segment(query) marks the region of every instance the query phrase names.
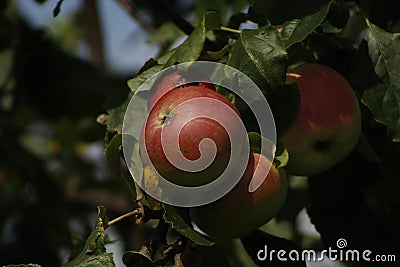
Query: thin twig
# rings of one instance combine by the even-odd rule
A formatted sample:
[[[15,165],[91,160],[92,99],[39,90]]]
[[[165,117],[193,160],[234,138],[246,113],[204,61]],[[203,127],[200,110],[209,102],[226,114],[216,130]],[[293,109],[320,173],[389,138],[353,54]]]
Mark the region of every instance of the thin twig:
[[[108,226],[112,225],[113,224],[122,220],[131,216],[139,216],[141,215],[141,211],[137,209],[122,215],[108,222]]]
[[[151,34],[155,32],[155,30],[152,25],[147,22],[132,5],[127,2],[129,1],[123,0],[118,0],[119,3],[123,6],[125,10],[127,10],[130,14],[145,30]]]
[[[241,32],[242,31],[238,30],[222,26],[220,26],[219,29],[220,30],[233,33],[240,34]]]
[[[103,46],[100,25],[97,5],[97,1],[92,0],[84,1],[84,8],[83,10],[84,14],[85,32],[86,40],[89,45],[91,53],[91,60],[95,66],[97,66],[102,73],[105,73],[106,70],[104,62]]]

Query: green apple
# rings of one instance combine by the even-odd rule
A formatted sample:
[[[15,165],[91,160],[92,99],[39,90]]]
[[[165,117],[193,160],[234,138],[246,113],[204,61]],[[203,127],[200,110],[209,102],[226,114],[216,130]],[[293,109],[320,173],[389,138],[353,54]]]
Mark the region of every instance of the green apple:
[[[291,126],[279,139],[289,151],[289,161],[286,169],[289,174],[307,176],[315,175],[328,170],[334,166],[348,155],[355,147],[358,141],[361,130],[361,115],[358,101],[352,88],[348,82],[337,72],[331,68],[325,65],[309,63],[301,65],[287,73],[287,83],[296,83],[300,94],[301,101],[300,110],[295,121]]]
[[[252,153],[249,158],[248,164],[244,174],[236,186],[223,197],[209,204],[199,207],[191,208],[191,217],[194,223],[204,232],[217,241],[242,237],[249,234],[266,223],[278,214],[286,198],[287,186],[287,180],[285,172],[282,168],[277,169],[268,159],[260,154]],[[251,188],[255,184],[260,184],[259,188]]]

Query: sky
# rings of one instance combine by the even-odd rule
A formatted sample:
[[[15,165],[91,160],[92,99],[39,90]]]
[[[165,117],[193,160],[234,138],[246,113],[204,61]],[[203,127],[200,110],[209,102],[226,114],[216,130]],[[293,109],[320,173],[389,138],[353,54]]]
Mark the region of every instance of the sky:
[[[101,26],[104,40],[105,58],[108,69],[115,74],[132,74],[146,62],[150,57],[154,57],[158,51],[158,46],[154,44],[149,44],[146,42],[149,38],[148,33],[144,31],[130,15],[121,7],[117,0],[99,0],[98,6]],[[82,2],[81,0],[72,0],[64,1],[62,5],[60,14],[55,19],[53,16],[53,8],[56,6],[57,0],[47,0],[44,4],[40,4],[33,0],[16,0],[17,11],[25,17],[32,27],[39,29],[42,28],[47,28],[54,32],[56,28],[55,25],[61,21],[65,21],[72,15],[80,9]],[[81,44],[78,54],[83,58],[87,57],[88,50],[85,44]]]

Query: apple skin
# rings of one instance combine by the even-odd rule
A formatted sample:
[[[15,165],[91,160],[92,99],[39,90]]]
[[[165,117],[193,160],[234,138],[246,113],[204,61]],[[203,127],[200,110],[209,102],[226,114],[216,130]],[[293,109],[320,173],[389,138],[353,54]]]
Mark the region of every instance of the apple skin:
[[[296,82],[300,95],[301,101],[301,105],[299,113],[295,121],[291,126],[279,139],[289,151],[289,161],[286,169],[289,174],[305,176],[312,176],[328,170],[334,166],[348,155],[355,147],[358,141],[361,130],[361,116],[359,104],[354,92],[350,85],[341,75],[331,68],[322,64],[307,63],[299,66],[286,74],[287,82],[290,83]]]
[[[285,171],[281,168],[277,169],[267,158],[260,154],[252,153],[250,155],[248,164],[244,174],[236,186],[223,197],[209,204],[199,207],[191,208],[191,217],[193,221],[200,229],[211,237],[216,241],[220,241],[243,237],[254,231],[275,217],[282,207],[286,199],[287,187],[287,179]],[[250,182],[258,184],[257,181],[261,182],[261,178],[263,181],[260,186],[253,192],[249,192],[249,188]]]
[[[213,112],[218,112],[223,116],[227,118],[232,118],[232,111],[240,117],[238,110],[223,96],[215,91],[203,88],[205,86],[193,85],[189,85],[184,87],[172,89],[160,98],[151,111],[144,126],[144,135],[142,132],[141,149],[141,155],[145,162],[147,157],[143,157],[144,144],[147,152],[148,158],[159,173],[170,182],[183,186],[197,186],[204,185],[216,179],[223,173],[230,159],[231,147],[230,137],[224,127],[214,120],[203,117],[192,118],[193,114],[203,113],[207,109]],[[216,156],[210,165],[203,170],[195,172],[189,172],[179,169],[170,163],[167,158],[163,149],[166,149],[175,155],[182,153],[187,159],[193,161],[199,158],[201,154],[199,148],[200,141],[207,138],[211,139],[214,143],[216,147]],[[218,100],[227,105],[229,109],[220,110],[215,106],[215,102],[199,103],[191,105],[189,111],[181,112],[179,108],[175,109],[180,104],[190,100],[200,98],[209,98],[213,100]],[[162,131],[171,133],[179,130],[179,128],[182,128],[179,134],[179,147],[170,142],[164,142],[164,148],[161,141],[161,135]],[[238,124],[238,120],[228,119],[232,129],[238,129],[243,126]],[[181,122],[189,120],[183,127],[180,126]]]
[[[149,111],[153,108],[155,103],[168,91],[177,87],[183,87],[188,86],[186,79],[180,75],[177,71],[175,71],[165,75],[158,84],[151,92],[151,95],[148,101],[148,109]],[[215,87],[213,84],[206,81],[205,81],[198,83],[199,86],[204,88],[214,90],[215,92]]]
[[[148,101],[148,110],[150,111],[154,106],[154,104],[158,101],[161,96],[167,92],[167,91],[177,87],[177,85],[184,84],[186,83],[186,80],[176,71],[175,71],[165,75],[161,80],[159,84],[154,88],[153,87],[152,93]]]

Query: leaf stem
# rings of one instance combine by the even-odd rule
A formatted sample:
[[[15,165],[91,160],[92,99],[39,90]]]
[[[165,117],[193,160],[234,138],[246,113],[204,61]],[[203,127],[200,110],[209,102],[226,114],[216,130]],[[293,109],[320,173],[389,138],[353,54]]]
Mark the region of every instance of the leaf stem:
[[[219,29],[220,30],[233,33],[240,34],[241,32],[242,31],[238,30],[222,26],[220,26]]]
[[[141,214],[140,210],[137,210],[136,208],[136,210],[129,212],[118,217],[108,222],[108,226],[109,226],[122,220],[131,216],[136,216]]]

